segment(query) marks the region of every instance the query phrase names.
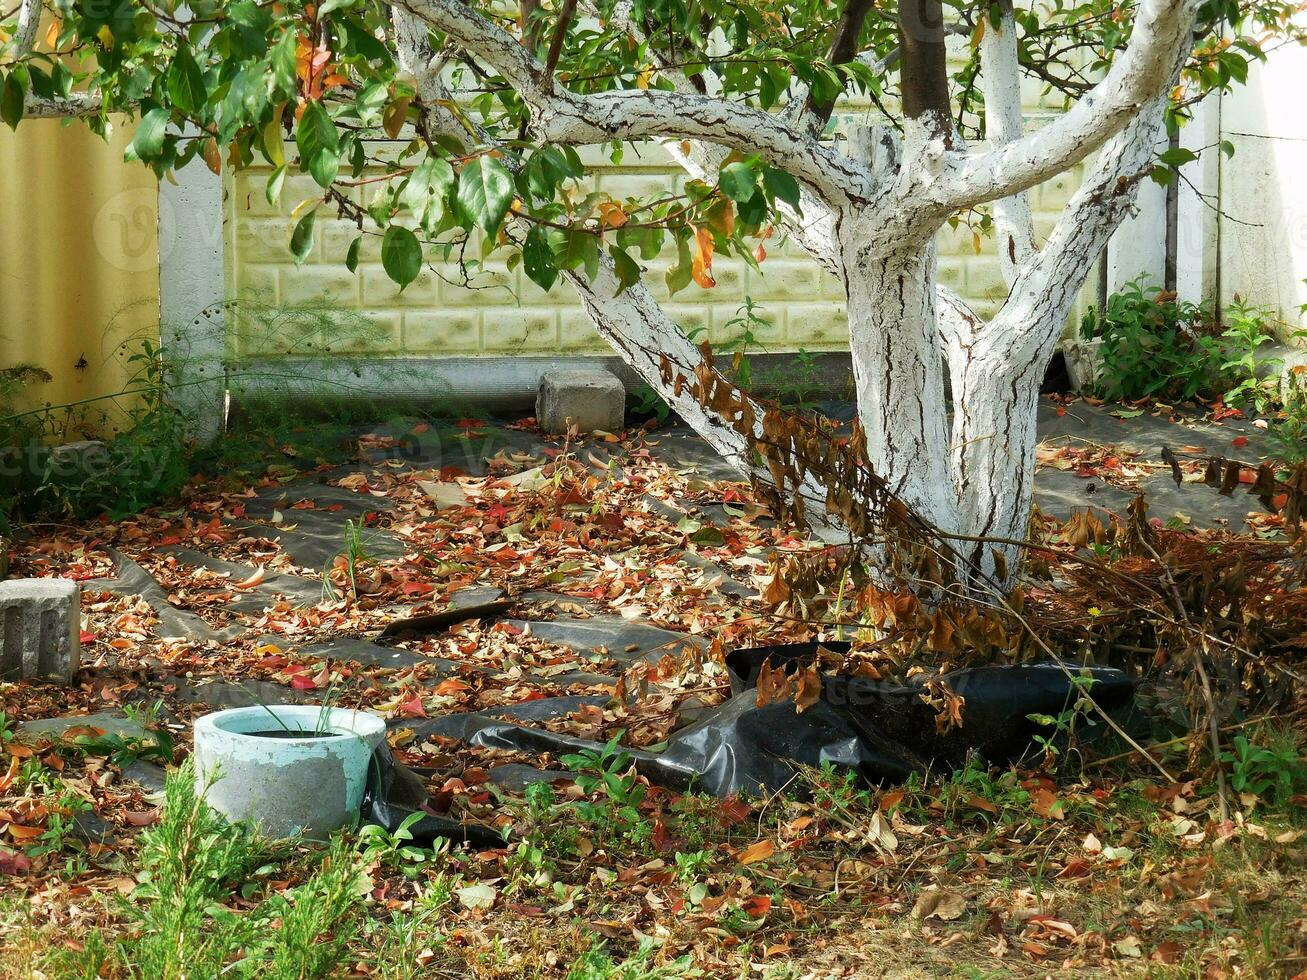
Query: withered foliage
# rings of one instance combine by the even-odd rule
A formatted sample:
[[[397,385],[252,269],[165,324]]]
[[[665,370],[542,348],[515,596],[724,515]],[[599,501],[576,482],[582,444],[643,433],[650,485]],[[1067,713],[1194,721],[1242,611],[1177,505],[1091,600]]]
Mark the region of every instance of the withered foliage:
[[[827,421],[787,409],[775,402],[748,393],[715,367],[712,351],[706,342],[701,348],[703,359],[693,370],[676,364],[664,353],[660,363],[662,379],[678,396],[685,391],[748,441],[754,455],[754,482],[757,495],[768,502],[777,516],[803,526],[822,526],[847,533],[850,546],[861,554],[874,553],[877,575],[885,580],[911,581],[943,590],[959,583],[958,556],[938,529],[917,514],[897,495],[894,487],[872,469],[866,456],[864,435],[856,418],[848,435],[838,434]]]

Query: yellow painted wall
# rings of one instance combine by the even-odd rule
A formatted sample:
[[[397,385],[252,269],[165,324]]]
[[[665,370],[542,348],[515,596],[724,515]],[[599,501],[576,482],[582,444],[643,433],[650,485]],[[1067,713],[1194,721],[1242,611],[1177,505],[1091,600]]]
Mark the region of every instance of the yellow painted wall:
[[[65,127],[55,120],[22,121],[16,133],[0,126],[0,368],[26,363],[38,365],[54,376],[51,382],[30,388],[19,397],[30,407],[89,399],[122,391],[132,371],[123,352],[136,338],[158,339],[157,183],[146,167],[122,161],[131,132],[119,129],[108,143],[77,122]],[[86,407],[87,426],[112,428],[127,406],[123,399],[97,402]]]

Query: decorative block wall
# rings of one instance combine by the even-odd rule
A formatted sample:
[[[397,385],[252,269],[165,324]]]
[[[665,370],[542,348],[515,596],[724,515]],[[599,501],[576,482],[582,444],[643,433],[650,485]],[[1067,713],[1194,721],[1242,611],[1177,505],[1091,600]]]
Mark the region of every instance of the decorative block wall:
[[[347,272],[343,257],[357,229],[320,212],[316,227],[317,244],[307,262],[298,268],[289,257],[288,242],[297,206],[321,194],[308,176],[287,176],[278,208],[269,207],[263,191],[269,170],[254,169],[229,177],[225,220],[228,239],[228,289],[238,312],[229,318],[229,353],[244,361],[290,354],[348,353],[355,356],[548,355],[610,352],[564,281],[546,293],[496,257],[466,288],[456,264],[428,271],[401,293],[379,265],[379,237],[365,235],[358,274]],[[735,260],[714,262],[715,289],[705,290],[692,284],[669,300],[663,275],[675,254],[647,263],[646,283],[685,329],[702,328],[716,345],[740,333],[731,323],[746,296],[751,297],[769,326],[754,332],[769,351],[836,350],[848,347],[842,287],[792,243],[772,240],[760,273]],[[940,233],[941,280],[962,294],[984,315],[992,313],[1006,296],[991,238],[977,242],[966,225]],[[594,151],[588,157],[594,185],[617,198],[674,192],[684,177],[659,146],[631,147],[618,168]],[[1079,182],[1077,172],[1057,178],[1031,192],[1038,232],[1046,234]],[[1034,92],[1031,115],[1049,115]],[[361,203],[372,190],[367,184],[358,190]]]

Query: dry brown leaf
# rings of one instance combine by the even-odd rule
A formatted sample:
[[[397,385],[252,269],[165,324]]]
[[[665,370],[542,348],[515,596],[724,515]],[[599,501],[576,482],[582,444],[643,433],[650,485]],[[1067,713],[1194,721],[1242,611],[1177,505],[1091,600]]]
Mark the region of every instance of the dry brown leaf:
[[[937,918],[946,921],[952,921],[961,917],[966,908],[966,899],[960,894],[951,890],[932,887],[922,891],[918,896],[911,913],[915,919]]]
[[[769,839],[764,839],[756,842],[739,853],[738,858],[740,864],[746,865],[765,860],[773,856],[775,852],[775,843]]]

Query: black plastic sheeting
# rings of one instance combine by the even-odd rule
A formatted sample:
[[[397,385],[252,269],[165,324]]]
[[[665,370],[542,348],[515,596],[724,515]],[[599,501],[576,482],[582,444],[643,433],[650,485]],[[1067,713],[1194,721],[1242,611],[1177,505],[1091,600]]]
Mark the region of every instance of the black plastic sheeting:
[[[744,649],[728,655],[733,697],[699,720],[671,735],[663,752],[628,749],[639,772],[656,784],[680,791],[692,788],[719,797],[742,793],[759,796],[780,791],[793,781],[799,766],[817,767],[827,762],[857,771],[868,783],[898,782],[915,773],[961,767],[973,753],[995,765],[1014,761],[1030,750],[1036,734],[1050,734],[1028,715],[1055,715],[1076,702],[1081,691],[1071,677],[1090,676],[1088,692],[1104,711],[1120,709],[1132,700],[1134,684],[1120,669],[1046,663],[966,668],[942,676],[948,688],[965,700],[961,724],[943,732],[936,730],[936,709],[922,699],[924,681],[898,684],[823,673],[820,699],[800,714],[789,699],[758,706],[755,686],[764,661],[790,672],[809,665],[822,648],[839,655],[848,651],[848,643],[831,642]],[[520,725],[489,719],[466,734],[470,745],[556,755],[603,747],[599,743]],[[419,777],[390,761],[379,789],[365,801],[365,815],[384,826],[397,826],[408,813],[424,808],[425,792]],[[428,829],[433,835],[471,838],[468,826],[447,820],[445,830],[435,817]]]
[[[436,838],[447,838],[485,848],[501,846],[504,838],[497,830],[480,824],[459,821],[439,813],[432,808],[422,772],[405,766],[395,761],[388,745],[383,741],[374,754],[361,804],[361,814],[364,822],[379,825],[392,832],[398,829],[408,817],[420,812],[422,817],[407,829],[415,843],[428,845]]]

